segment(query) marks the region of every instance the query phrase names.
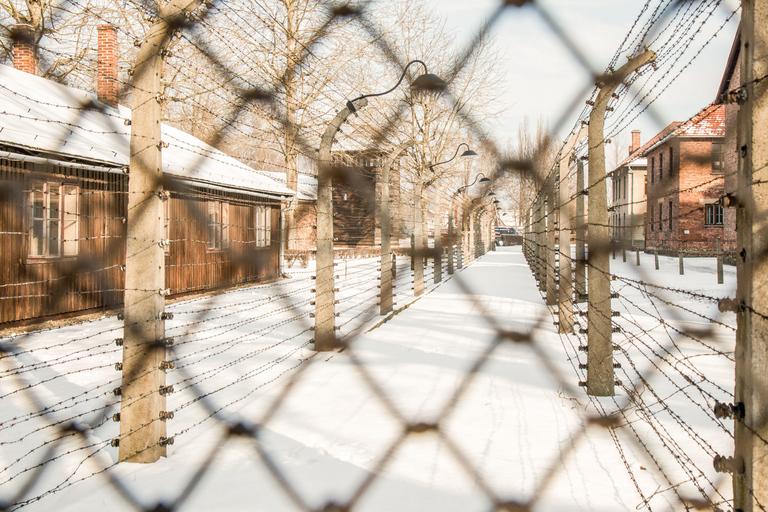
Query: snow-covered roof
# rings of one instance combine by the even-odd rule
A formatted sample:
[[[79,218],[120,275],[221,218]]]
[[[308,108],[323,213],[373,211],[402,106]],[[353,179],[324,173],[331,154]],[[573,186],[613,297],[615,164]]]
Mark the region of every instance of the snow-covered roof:
[[[686,121],[680,124],[670,133],[662,137],[657,136],[656,142],[646,149],[642,154],[646,155],[657,147],[673,137],[722,137],[725,133],[725,106],[712,103],[703,109]]]
[[[306,175],[302,174],[298,174],[298,181],[297,200],[316,201],[317,199],[317,189],[318,183],[316,177]],[[262,171],[258,171],[261,173],[276,181],[278,181],[283,184],[287,183],[286,173],[282,172]]]
[[[129,165],[130,118],[131,110],[124,107],[115,109],[96,102],[91,94],[5,66],[0,66],[0,145],[53,155],[65,159],[121,168]],[[286,196],[295,194],[283,184],[253,169],[185,132],[162,124],[162,140],[169,146],[162,149],[163,171],[168,175],[206,185],[245,192],[259,192],[273,195]]]
[[[626,159],[617,166],[618,169],[624,166],[633,165],[639,166],[646,165],[647,167],[647,158],[645,157],[646,151],[662,139],[666,138],[671,133],[683,123],[675,121],[671,123],[655,136],[643,145],[629,155],[627,159]]]

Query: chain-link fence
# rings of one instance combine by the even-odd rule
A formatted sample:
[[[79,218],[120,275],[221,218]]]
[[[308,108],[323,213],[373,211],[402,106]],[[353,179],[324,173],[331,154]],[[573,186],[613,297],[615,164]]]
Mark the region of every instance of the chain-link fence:
[[[605,138],[626,128],[643,112],[650,112],[664,127],[670,120],[653,103],[708,45],[696,37],[716,19],[715,36],[736,14],[719,1],[647,2],[605,72],[591,70],[579,46],[546,7],[534,1],[502,2],[471,44],[452,60],[403,52],[373,15],[378,3],[318,3],[294,19],[299,3],[253,4],[172,0],[161,7],[127,4],[123,17],[143,20],[142,38],[107,14],[92,14],[108,49],[97,59],[107,90],[98,103],[85,93],[11,70],[4,71],[2,219],[3,253],[2,320],[11,326],[3,340],[0,503],[5,511],[52,504],[58,493],[96,479],[135,510],[173,510],[195,499],[196,489],[212,479],[220,492],[253,492],[263,486],[281,489],[281,499],[261,505],[266,509],[343,510],[365,508],[372,494],[387,508],[397,502],[392,494],[370,490],[387,484],[386,468],[414,438],[433,433],[483,505],[499,510],[532,510],[578,459],[572,456],[597,436],[615,448],[640,499],[626,500],[646,509],[765,509],[760,483],[765,427],[759,404],[762,394],[759,282],[765,248],[760,243],[762,157],[745,137],[759,139],[760,73],[751,69],[756,45],[743,45],[744,73],[725,90],[740,105],[739,168],[721,168],[722,193],[695,208],[675,210],[664,201],[707,186],[680,181],[658,193],[659,212],[624,224],[609,220],[607,183],[612,179],[615,195],[623,177],[604,172]],[[533,9],[590,75],[589,83],[572,95],[574,107],[593,91],[551,169],[546,147],[537,148],[533,159],[512,159],[488,137],[459,87],[502,15]],[[560,436],[557,460],[544,459],[534,485],[499,485],[447,421],[464,406],[474,380],[507,345],[530,347],[534,362],[572,406],[578,420]],[[356,342],[448,278],[493,333],[492,341],[475,352],[443,408],[431,416],[406,415]],[[394,435],[355,439],[361,453],[376,453],[348,478],[342,500],[297,476],[290,463],[301,448],[279,434],[284,421],[321,423],[315,403],[296,403],[296,390],[329,358],[341,358],[393,426]],[[557,323],[563,351],[551,351],[547,314],[530,320],[538,327],[519,329],[499,322],[463,269],[494,247],[494,186],[518,179],[528,215],[523,250]],[[739,241],[695,260],[680,257],[619,244],[621,234],[640,226],[642,233],[672,231],[700,214],[717,226],[739,217]],[[409,93],[393,101],[383,97],[396,89],[356,97],[311,72],[338,47],[354,43],[365,51],[372,68],[361,71],[363,80],[379,65],[411,84]],[[219,34],[258,33],[257,22],[279,27],[286,40],[262,40],[262,48],[283,44],[292,51],[270,60]],[[311,129],[303,124],[298,89],[311,86],[333,92],[314,105],[324,123]],[[130,484],[145,467],[128,463],[178,464],[174,482],[154,481],[139,491]],[[285,164],[231,141],[279,132]],[[109,46],[135,40],[135,59],[128,71],[109,66]],[[273,81],[256,82],[241,65],[249,59],[278,70]],[[709,274],[725,274],[724,295],[739,279],[738,299],[724,300],[716,285],[699,281]],[[486,167],[477,174],[457,158],[482,145]],[[741,41],[764,40],[746,3]],[[215,478],[223,465],[258,468],[259,481],[239,481],[231,470]],[[46,58],[24,27],[15,27],[18,65],[25,45]],[[315,22],[298,40],[292,22],[312,12]],[[647,173],[662,172],[681,159],[678,146],[666,161]],[[223,149],[270,171],[255,171],[215,148]],[[493,467],[511,481],[529,469]],[[188,120],[185,132],[160,122],[172,117]],[[570,108],[553,125],[556,134],[572,120]],[[196,72],[183,61],[193,54],[204,62]],[[623,199],[611,208],[641,205],[641,199]],[[737,261],[738,277],[722,260],[728,255]],[[349,475],[329,462],[321,471]],[[128,92],[132,110],[116,105]],[[188,83],[214,94],[191,93]],[[709,153],[691,160],[710,163]]]

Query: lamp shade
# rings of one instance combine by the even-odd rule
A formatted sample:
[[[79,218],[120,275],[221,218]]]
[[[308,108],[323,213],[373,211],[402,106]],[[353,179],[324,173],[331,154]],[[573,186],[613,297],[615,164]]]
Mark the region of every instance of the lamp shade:
[[[471,150],[465,150],[460,156],[460,158],[475,158],[479,156],[477,153]]]
[[[427,73],[419,76],[411,83],[410,89],[413,91],[423,91],[427,92],[436,91],[442,91],[447,87],[447,83],[434,74]]]

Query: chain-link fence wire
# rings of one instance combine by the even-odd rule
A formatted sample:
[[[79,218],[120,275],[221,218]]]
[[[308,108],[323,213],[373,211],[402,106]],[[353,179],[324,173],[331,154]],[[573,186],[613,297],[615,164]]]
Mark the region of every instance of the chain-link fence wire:
[[[701,455],[718,456],[712,441],[700,433],[699,420],[713,425],[729,438],[733,430],[710,410],[714,403],[734,400],[730,383],[714,382],[696,364],[696,357],[717,356],[726,364],[733,361],[733,341],[721,333],[735,330],[724,315],[688,303],[716,304],[719,298],[687,288],[661,287],[644,264],[625,273],[610,274],[622,316],[613,319],[617,357],[621,359],[619,395],[606,401],[589,397],[598,415],[586,419],[586,428],[570,437],[565,452],[574,452],[590,431],[602,431],[613,440],[646,508],[651,509],[657,496],[664,497],[664,506],[718,509],[732,503],[726,480],[701,464]],[[266,427],[321,354],[310,351],[313,276],[317,269],[290,269],[293,279],[250,289],[250,299],[233,305],[219,292],[251,280],[238,277],[238,269],[251,264],[244,252],[229,247],[218,282],[205,287],[206,295],[179,305],[166,329],[174,344],[166,347],[175,392],[183,398],[173,412],[178,416],[191,406],[204,411],[174,437],[215,421],[226,430],[189,481],[166,494],[155,509],[175,509],[183,504],[215,462],[219,449],[235,438],[252,439],[251,450],[298,509],[312,510],[297,481],[292,481],[262,442]],[[57,400],[47,395],[47,384],[63,385],[68,373],[97,372],[119,363],[122,324],[113,320],[92,322],[61,341],[40,344],[35,337],[59,330],[35,331],[3,340],[2,400],[23,402],[25,413],[3,421],[2,429],[13,433],[1,445],[13,453],[3,470],[2,508],[18,509],[47,497],[85,478],[101,478],[137,510],[149,510],[116,472],[117,464],[102,453],[113,449],[104,433],[118,412],[120,375]],[[583,345],[584,332],[560,336],[576,375],[563,375],[540,345],[538,332],[513,332],[495,323],[493,315],[485,316],[498,335],[476,360],[440,414],[427,424],[409,419],[367,369],[355,350],[354,339],[377,318],[377,266],[358,258],[334,261],[342,354],[401,428],[401,434],[386,448],[376,466],[343,503],[326,503],[320,510],[353,510],[408,438],[433,431],[478,488],[498,510],[531,510],[553,483],[562,466],[552,463],[532,494],[510,498],[484,480],[470,457],[442,426],[493,354],[507,343],[526,344],[535,351],[542,366],[570,398],[584,398],[575,381],[584,376],[579,349]],[[656,50],[659,71],[637,73],[619,89],[608,135],[627,127],[640,113],[649,112],[665,127],[664,116],[653,103],[704,49],[696,36],[722,5],[720,1],[672,2],[647,3],[607,69],[614,67],[622,54],[640,52],[645,44]],[[222,127],[210,142],[216,147],[230,131],[244,129],[236,120],[254,101],[269,106],[280,83],[252,85],[239,78],[206,39],[206,28],[213,17],[227,18],[227,2],[200,5],[170,25],[175,36],[186,39],[220,73],[239,85],[227,114],[217,114]],[[52,278],[30,275],[25,283],[5,285],[8,300],[45,301],[48,314],[57,312],[56,302],[83,290],[73,290],[73,281],[87,274],[95,277],[92,293],[101,293],[112,282],[99,277],[122,262],[105,263],[105,256],[120,254],[125,235],[108,238],[99,257],[80,257]],[[597,82],[605,75],[591,68],[579,45],[546,8],[535,2],[503,2],[451,68],[441,100],[453,105],[460,116],[469,117],[451,90],[451,78],[470,62],[475,49],[507,10],[534,9]],[[366,13],[370,3],[353,6],[324,5],[324,21],[308,41],[305,56],[342,20],[351,20],[365,30],[383,56],[403,70],[406,62]],[[367,109],[350,121],[352,146],[375,151],[388,148],[408,105],[403,105],[372,131]],[[454,196],[450,185],[439,201],[463,223],[463,264],[489,247],[471,221],[482,202]],[[252,422],[233,421],[228,410],[275,379],[283,379],[282,393]],[[643,489],[626,457],[628,450],[639,453],[648,460],[645,468],[667,483],[665,488]],[[29,192],[8,175],[3,184],[4,203],[23,216]],[[99,468],[84,475],[48,475],[53,461],[72,456]],[[398,305],[412,301],[410,261],[400,256],[396,264]],[[499,162],[492,179],[511,173],[533,174],[533,162],[508,160],[491,142]],[[355,164],[333,166],[334,186],[363,189]],[[118,174],[100,193],[125,206],[128,174]],[[572,111],[594,87],[591,81],[579,91],[552,129],[555,134],[567,123]],[[254,346],[223,366],[205,364],[244,342]],[[170,219],[208,227],[210,213],[201,202],[191,209],[192,219]],[[402,169],[404,180],[422,180],[417,158],[409,155]],[[113,124],[104,131],[122,132],[124,120],[108,110],[99,113]],[[225,388],[238,389],[238,399],[225,404],[216,393]],[[210,243],[204,230],[191,239],[169,237],[171,242]],[[215,201],[217,194],[188,187],[186,195]],[[702,453],[694,454],[678,442],[679,436],[691,437]],[[360,193],[365,210],[376,211],[373,193]],[[79,172],[70,167],[65,176],[93,180],[93,170]],[[687,402],[701,411],[696,420],[681,416]],[[471,299],[473,287],[458,274],[453,278]],[[277,107],[272,112],[286,130],[294,127]],[[701,318],[708,326],[690,326],[689,313]],[[82,117],[90,116],[98,104],[82,105]],[[586,106],[574,124],[577,130],[590,111]],[[411,256],[434,262],[432,250]],[[298,140],[302,154],[314,154],[315,149]],[[45,293],[25,293],[43,280]],[[55,483],[42,491],[37,483],[54,479]],[[534,263],[546,274],[547,259]],[[108,220],[120,224],[124,215],[114,215]],[[435,221],[433,230],[437,239],[440,223]],[[698,48],[693,56],[682,49]],[[533,175],[541,186],[546,178]]]

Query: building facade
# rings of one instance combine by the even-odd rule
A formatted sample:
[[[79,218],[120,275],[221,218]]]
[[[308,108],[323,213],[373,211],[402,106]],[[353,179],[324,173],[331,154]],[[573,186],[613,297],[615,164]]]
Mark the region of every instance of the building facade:
[[[116,102],[115,82],[99,80],[98,97],[33,75],[34,66],[23,71],[0,65],[0,212],[0,273],[0,324],[122,307],[125,281],[131,111]],[[175,297],[279,278],[279,217],[282,204],[293,196],[293,191],[184,132],[162,124],[162,239],[158,242],[165,251],[165,279],[162,295]],[[100,43],[113,31],[100,26]],[[110,69],[115,70],[117,58],[99,55],[101,60],[113,60]]]
[[[723,208],[721,200],[725,193],[725,174],[724,153],[725,131],[725,110],[722,105],[712,104],[662,138],[643,153],[647,161],[647,210],[645,228],[646,250],[673,253],[683,250],[694,251],[714,251],[719,238],[725,250],[735,249],[735,219],[729,218],[735,214]]]

